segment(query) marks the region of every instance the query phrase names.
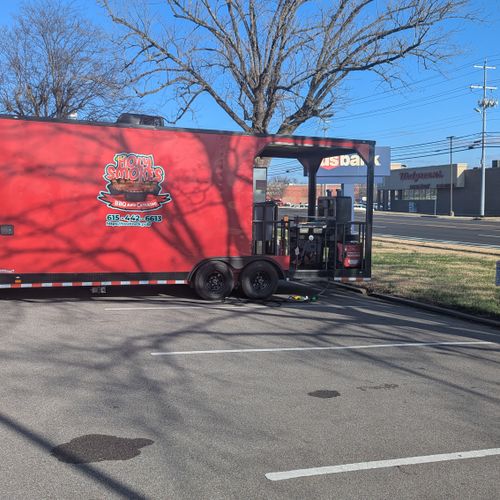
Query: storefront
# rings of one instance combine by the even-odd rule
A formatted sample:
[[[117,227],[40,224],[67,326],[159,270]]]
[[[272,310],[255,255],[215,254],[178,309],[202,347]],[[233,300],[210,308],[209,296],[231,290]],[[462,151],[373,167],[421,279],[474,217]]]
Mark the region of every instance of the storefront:
[[[391,172],[378,187],[375,199],[379,209],[400,212],[410,212],[426,214],[436,214],[475,215],[479,215],[480,201],[481,169],[468,169],[465,163],[452,164],[415,168],[407,168],[391,165]],[[500,215],[500,168],[485,168],[486,180],[485,215]]]

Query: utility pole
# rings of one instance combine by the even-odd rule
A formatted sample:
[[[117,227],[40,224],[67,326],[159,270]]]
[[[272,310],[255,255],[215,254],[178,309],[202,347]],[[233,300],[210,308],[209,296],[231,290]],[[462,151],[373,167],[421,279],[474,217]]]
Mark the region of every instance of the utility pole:
[[[480,217],[484,217],[485,211],[485,144],[486,122],[486,112],[487,108],[497,106],[498,101],[486,98],[486,90],[497,90],[497,87],[491,86],[487,86],[487,69],[496,69],[496,67],[491,66],[487,66],[487,62],[486,59],[482,66],[474,65],[474,68],[483,69],[483,85],[470,85],[471,89],[483,89],[483,98],[477,102],[479,107],[474,109],[482,114],[482,138],[481,142],[482,146],[481,161],[481,189],[480,212]]]
[[[454,175],[452,157],[452,147],[454,136],[450,136],[446,138],[449,139],[450,143],[449,153],[450,155],[450,212],[450,216],[454,216],[453,205],[453,187]]]

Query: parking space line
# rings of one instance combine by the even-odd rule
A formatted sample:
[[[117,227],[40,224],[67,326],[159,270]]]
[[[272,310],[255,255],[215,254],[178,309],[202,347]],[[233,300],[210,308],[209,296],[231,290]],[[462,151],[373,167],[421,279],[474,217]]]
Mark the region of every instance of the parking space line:
[[[407,343],[380,344],[345,346],[300,347],[266,348],[230,349],[222,349],[187,351],[155,352],[149,353],[153,356],[167,356],[194,355],[217,354],[242,353],[274,352],[295,351],[341,350],[372,349],[403,347],[418,347],[441,346],[463,346],[483,344],[495,344],[494,342],[486,341],[453,341],[451,342],[429,342]]]
[[[212,309],[224,307],[220,305],[216,307],[210,306],[212,307],[192,305],[187,306],[166,306],[148,307],[144,306],[132,307],[113,307],[105,308],[105,311],[137,311],[166,310],[166,309],[171,310],[179,310],[200,308],[205,309]]]
[[[166,310],[190,310],[194,309],[213,310],[217,311],[222,309],[233,310],[243,308],[263,308],[267,306],[259,304],[248,304],[236,305],[219,303],[215,305],[196,305],[196,304],[184,306],[143,306],[121,307],[108,307],[103,310],[108,311],[143,311]]]
[[[230,303],[218,303],[211,305],[207,304],[180,306],[171,306],[167,305],[163,306],[145,306],[111,307],[104,308],[105,311],[143,311],[166,310],[189,310],[194,309],[213,310],[218,311],[222,309],[232,310],[247,309],[276,310],[276,307],[270,307],[264,303],[243,302],[241,303],[236,302],[234,303],[228,302]],[[294,309],[301,306],[305,308],[324,307],[331,304],[328,304],[324,302],[319,303],[301,302],[296,301],[286,302],[287,301],[280,302],[276,301],[277,305],[284,309],[288,307],[293,307]],[[271,298],[269,302],[274,302]]]
[[[342,473],[364,470],[394,467],[448,461],[477,458],[500,455],[500,448],[492,448],[462,452],[411,457],[405,458],[382,460],[338,465],[294,470],[279,472],[265,473],[266,478],[272,481],[278,481],[311,476]]]

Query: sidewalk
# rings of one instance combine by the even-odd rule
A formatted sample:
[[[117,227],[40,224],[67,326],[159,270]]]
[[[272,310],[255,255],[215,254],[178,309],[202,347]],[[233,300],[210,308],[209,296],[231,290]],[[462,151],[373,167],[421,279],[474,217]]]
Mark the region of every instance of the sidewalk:
[[[479,222],[483,221],[487,221],[500,222],[500,216],[486,216],[482,218],[477,218],[479,217],[471,215],[463,216],[459,216],[457,215],[453,216],[442,214],[433,215],[433,214],[414,213],[404,212],[398,212],[379,210],[374,210],[374,216],[377,214],[389,215],[402,216],[412,217],[431,218],[448,219],[455,220],[473,220]]]

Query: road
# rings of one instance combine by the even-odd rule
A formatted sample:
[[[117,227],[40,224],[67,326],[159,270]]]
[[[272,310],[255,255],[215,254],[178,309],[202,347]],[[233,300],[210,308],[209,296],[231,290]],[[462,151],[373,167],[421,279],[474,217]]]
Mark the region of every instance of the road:
[[[0,493],[6,499],[54,498],[243,499],[364,498],[377,499],[466,498],[497,499],[500,473],[500,437],[499,332],[487,327],[374,299],[338,289],[326,290],[317,303],[287,302],[290,285],[275,300],[262,305],[230,299],[227,303],[201,303],[185,288],[172,288],[166,293],[118,292],[102,297],[71,297],[65,290],[20,291],[15,295],[2,293],[0,323],[2,346],[0,353],[0,465]]]
[[[471,218],[444,218],[440,217],[436,218],[421,216],[393,214],[376,211],[374,215],[374,235],[388,235],[415,238],[424,240],[441,241],[473,245],[482,245],[500,247],[500,220],[475,220]]]
[[[373,234],[377,236],[392,236],[433,241],[459,243],[461,244],[500,247],[500,219],[494,220],[475,220],[470,217],[434,217],[411,214],[395,214],[388,212],[374,211],[374,219]],[[284,208],[279,212],[293,215],[306,215],[306,209],[290,209]],[[365,212],[355,212],[355,220],[364,220]]]

